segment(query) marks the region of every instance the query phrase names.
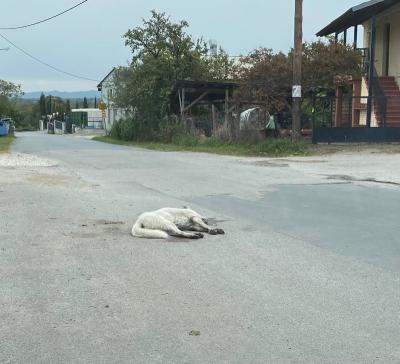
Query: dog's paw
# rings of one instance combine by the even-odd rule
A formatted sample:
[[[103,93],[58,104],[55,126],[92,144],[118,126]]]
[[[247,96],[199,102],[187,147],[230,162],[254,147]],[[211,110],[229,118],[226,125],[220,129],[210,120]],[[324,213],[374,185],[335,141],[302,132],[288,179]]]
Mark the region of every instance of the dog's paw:
[[[191,238],[194,239],[200,239],[204,238],[204,234],[200,233],[193,233]]]
[[[216,229],[212,229],[208,232],[212,235],[221,235],[225,234],[224,230],[219,228],[214,228]]]

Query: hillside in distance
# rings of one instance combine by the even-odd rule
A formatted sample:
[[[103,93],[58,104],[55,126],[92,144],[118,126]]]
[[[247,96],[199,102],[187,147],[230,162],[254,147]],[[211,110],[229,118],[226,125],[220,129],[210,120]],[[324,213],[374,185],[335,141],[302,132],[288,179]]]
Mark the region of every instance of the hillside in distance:
[[[85,97],[88,99],[95,99],[93,98],[101,99],[101,93],[95,90],[81,91],[71,92],[63,91],[59,91],[53,90],[55,91],[48,91],[42,92],[46,96],[50,95],[64,99],[71,99],[69,100],[78,99],[82,99]],[[42,93],[41,91],[36,91],[34,92],[27,92],[20,98],[27,100],[38,100]]]

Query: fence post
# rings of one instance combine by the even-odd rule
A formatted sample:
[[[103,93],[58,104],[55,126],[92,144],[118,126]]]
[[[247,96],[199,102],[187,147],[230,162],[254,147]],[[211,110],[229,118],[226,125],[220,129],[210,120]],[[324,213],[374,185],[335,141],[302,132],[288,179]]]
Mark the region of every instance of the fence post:
[[[314,92],[313,91],[312,98],[312,142],[315,143],[315,129],[316,125],[315,121],[316,117],[316,97]]]
[[[374,79],[375,75],[374,73],[375,63],[375,54],[376,32],[376,15],[373,15],[371,22],[371,27],[370,50],[369,68],[368,77],[368,82],[369,80],[368,89],[367,112],[367,118],[366,125],[368,128],[371,127],[372,107],[373,98],[372,100],[373,86]]]
[[[386,121],[387,111],[388,97],[386,96],[384,96],[384,112],[382,117],[383,119],[383,127],[386,127]]]
[[[213,137],[217,136],[216,135],[216,115],[215,106],[213,103],[211,107],[212,109],[212,123]]]

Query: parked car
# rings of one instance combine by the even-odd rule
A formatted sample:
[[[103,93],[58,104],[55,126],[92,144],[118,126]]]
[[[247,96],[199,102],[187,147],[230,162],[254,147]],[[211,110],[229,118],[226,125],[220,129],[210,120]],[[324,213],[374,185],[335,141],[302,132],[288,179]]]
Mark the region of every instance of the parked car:
[[[4,119],[0,119],[0,136],[7,136],[9,134],[10,130],[10,123],[11,119],[7,118],[2,118]]]

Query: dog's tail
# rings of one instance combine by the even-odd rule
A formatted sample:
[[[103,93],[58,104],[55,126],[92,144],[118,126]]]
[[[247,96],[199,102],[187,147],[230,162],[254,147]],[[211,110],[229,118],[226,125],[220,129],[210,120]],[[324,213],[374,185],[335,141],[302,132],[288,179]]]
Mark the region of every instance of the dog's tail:
[[[132,235],[135,237],[151,239],[167,239],[169,236],[166,232],[159,230],[148,229],[138,226],[135,225],[132,229]]]

